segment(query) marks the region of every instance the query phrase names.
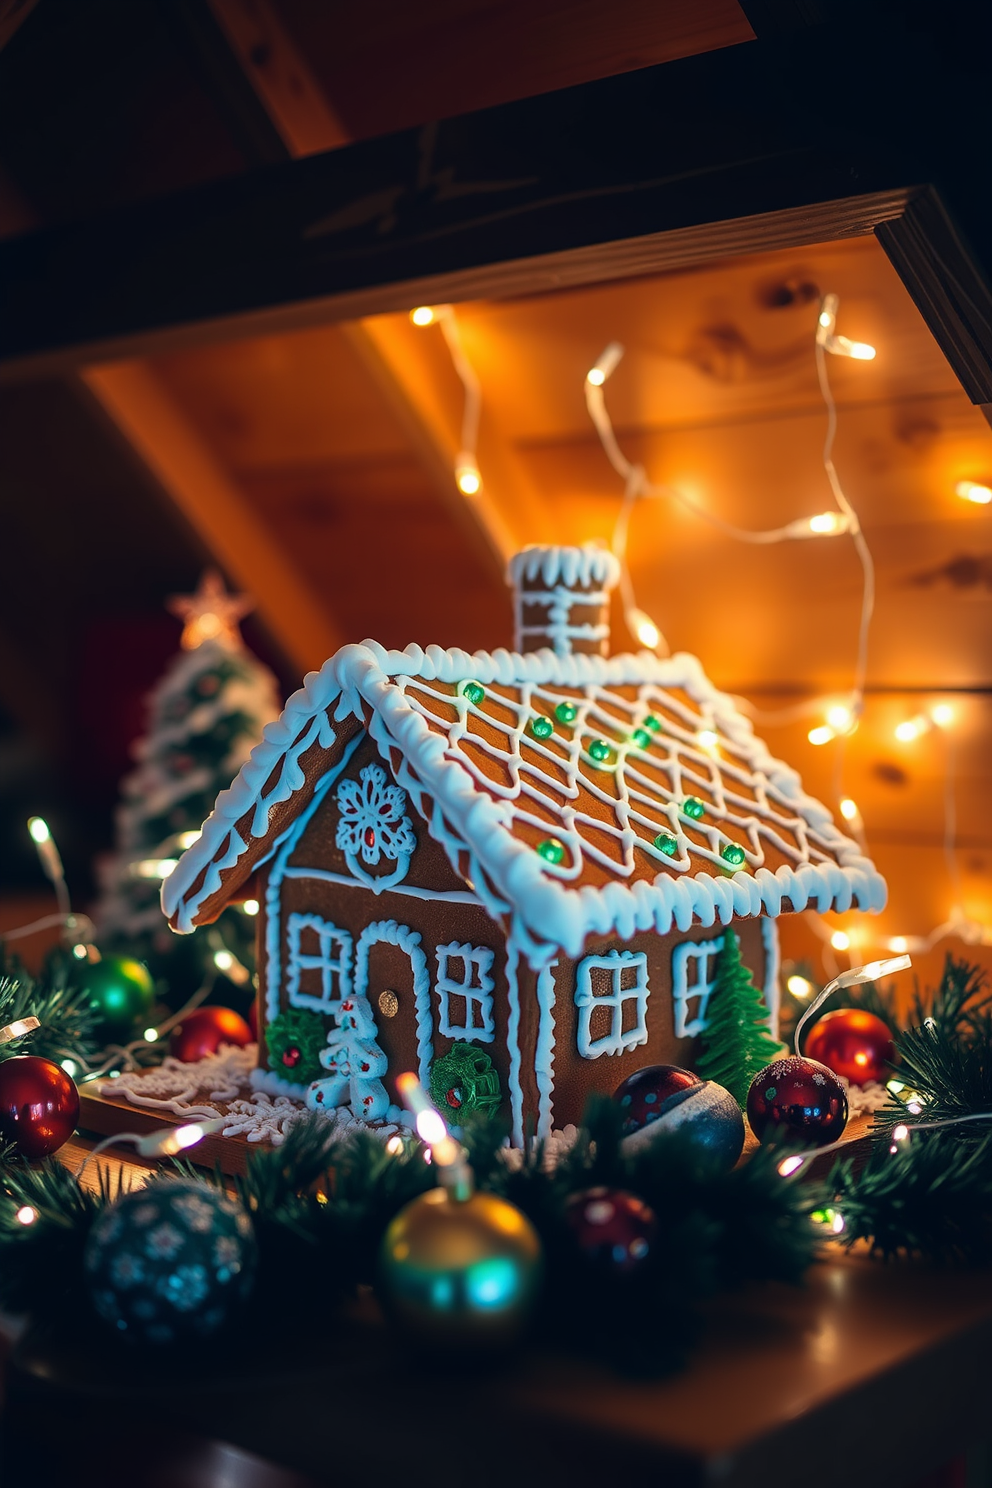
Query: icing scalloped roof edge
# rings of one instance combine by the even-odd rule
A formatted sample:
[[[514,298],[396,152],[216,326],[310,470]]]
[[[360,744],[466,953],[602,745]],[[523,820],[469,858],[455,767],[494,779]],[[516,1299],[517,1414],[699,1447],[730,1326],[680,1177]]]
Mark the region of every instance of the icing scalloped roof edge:
[[[325,713],[335,703],[334,718],[362,717],[362,699],[375,709],[373,734],[380,745],[395,743],[446,820],[454,826],[498,894],[511,905],[514,935],[532,952],[552,942],[570,956],[579,955],[587,935],[617,933],[625,940],[640,930],[688,930],[695,917],[705,927],[740,916],[781,914],[783,898],[798,912],[814,901],[818,910],[882,910],[886,899],[886,883],[856,843],[838,830],[827,807],[803,791],[797,771],[772,756],[747,719],[707,678],[697,658],[684,652],[662,660],[647,652],[605,658],[574,653],[560,658],[548,649],[520,655],[501,648],[492,653],[412,645],[399,652],[368,641],[343,647],[289,699],[279,720],[270,724],[231,787],[221,793],[197,843],[188,849],[162,887],[162,908],[181,932],[192,931],[199,908],[221,887],[223,874],[236,865],[250,845],[233,830],[237,821],[252,811],[251,837],[265,837],[271,808],[289,799],[304,782],[298,759],[313,743],[334,741]],[[445,757],[443,742],[391,684],[396,676],[451,683],[468,680],[512,686],[523,681],[579,687],[652,684],[683,689],[695,702],[709,706],[720,729],[822,835],[839,860],[836,864],[802,864],[717,877],[703,872],[676,879],[660,873],[655,880],[570,888],[547,876],[531,849],[508,834],[497,803],[479,792],[460,764]],[[431,834],[445,846],[457,872],[457,852],[435,820],[427,821]],[[285,763],[273,789],[263,797],[263,787],[281,761]],[[216,864],[211,861],[227,837],[229,849]],[[205,879],[194,895],[186,896],[204,868]]]

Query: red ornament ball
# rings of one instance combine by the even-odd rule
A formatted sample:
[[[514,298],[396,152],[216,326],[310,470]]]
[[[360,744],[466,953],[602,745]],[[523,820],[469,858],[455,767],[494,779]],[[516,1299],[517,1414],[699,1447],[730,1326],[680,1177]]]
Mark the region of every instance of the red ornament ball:
[[[170,1055],[184,1062],[195,1062],[217,1052],[221,1045],[245,1046],[254,1040],[248,1023],[237,1013],[227,1007],[209,1006],[199,1008],[188,1014],[173,1030],[170,1036]]]
[[[79,1113],[79,1094],[73,1081],[59,1065],[43,1057],[20,1055],[0,1062],[0,1133],[5,1139],[15,1142],[22,1155],[29,1160],[40,1159],[58,1150],[68,1139],[75,1128]]]
[[[774,1061],[757,1074],[751,1084],[747,1100],[747,1116],[753,1131],[761,1142],[818,1146],[827,1145],[841,1136],[847,1122],[848,1106],[845,1090],[834,1072],[821,1063],[806,1057],[791,1056]]]
[[[579,1248],[591,1262],[624,1274],[634,1271],[646,1261],[651,1251],[657,1229],[657,1222],[654,1212],[642,1199],[626,1191],[604,1187],[595,1187],[572,1196],[566,1207],[566,1219]]]
[[[807,1056],[824,1064],[854,1085],[862,1086],[871,1082],[885,1083],[894,1055],[894,1046],[890,1030],[880,1018],[868,1011],[856,1008],[841,1008],[827,1013],[816,1022],[804,1041]]]
[[[612,1098],[620,1107],[623,1114],[622,1135],[627,1136],[657,1121],[669,1106],[684,1098],[687,1091],[702,1084],[701,1078],[692,1072],[673,1065],[652,1065],[638,1070],[622,1082],[615,1090]]]

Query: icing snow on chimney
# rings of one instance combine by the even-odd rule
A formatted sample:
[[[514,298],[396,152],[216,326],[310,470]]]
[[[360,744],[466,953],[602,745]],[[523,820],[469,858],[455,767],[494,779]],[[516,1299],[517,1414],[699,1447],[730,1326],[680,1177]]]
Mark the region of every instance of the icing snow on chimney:
[[[574,652],[607,656],[609,649],[609,594],[620,578],[620,563],[611,551],[586,543],[583,547],[531,546],[518,553],[509,561],[507,580],[514,590],[515,648],[519,653],[549,647],[560,657]]]

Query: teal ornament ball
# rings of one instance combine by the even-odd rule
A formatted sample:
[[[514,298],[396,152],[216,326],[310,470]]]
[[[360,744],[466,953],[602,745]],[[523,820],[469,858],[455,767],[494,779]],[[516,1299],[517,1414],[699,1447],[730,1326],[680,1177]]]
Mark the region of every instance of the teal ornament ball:
[[[144,963],[128,957],[104,956],[100,961],[84,966],[79,978],[80,985],[87,993],[99,1017],[95,1035],[105,1043],[127,1043],[141,1034],[154,1000],[154,982]]]
[[[417,1197],[396,1216],[387,1229],[381,1247],[378,1291],[389,1319],[425,1346],[479,1355],[501,1351],[517,1340],[529,1319],[541,1278],[541,1246],[536,1232],[524,1214],[497,1195],[476,1192],[461,1200],[442,1188],[436,1188]]]
[[[137,1344],[166,1345],[209,1337],[227,1322],[253,1287],[256,1265],[256,1244],[252,1222],[243,1206],[202,1182],[161,1179],[127,1193],[102,1213],[90,1232],[83,1260],[90,1298],[99,1317],[120,1336]]]

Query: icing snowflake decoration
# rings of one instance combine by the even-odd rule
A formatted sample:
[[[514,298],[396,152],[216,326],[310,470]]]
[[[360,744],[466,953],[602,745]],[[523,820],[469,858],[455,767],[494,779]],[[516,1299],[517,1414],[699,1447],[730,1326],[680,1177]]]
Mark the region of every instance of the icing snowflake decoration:
[[[336,846],[343,851],[351,873],[378,892],[399,882],[405,877],[416,842],[410,818],[406,813],[406,792],[399,786],[387,783],[386,771],[376,763],[361,769],[359,781],[343,778],[336,791],[339,817],[336,833]],[[397,866],[392,872],[384,875],[371,875],[362,864],[375,867],[383,857]]]

